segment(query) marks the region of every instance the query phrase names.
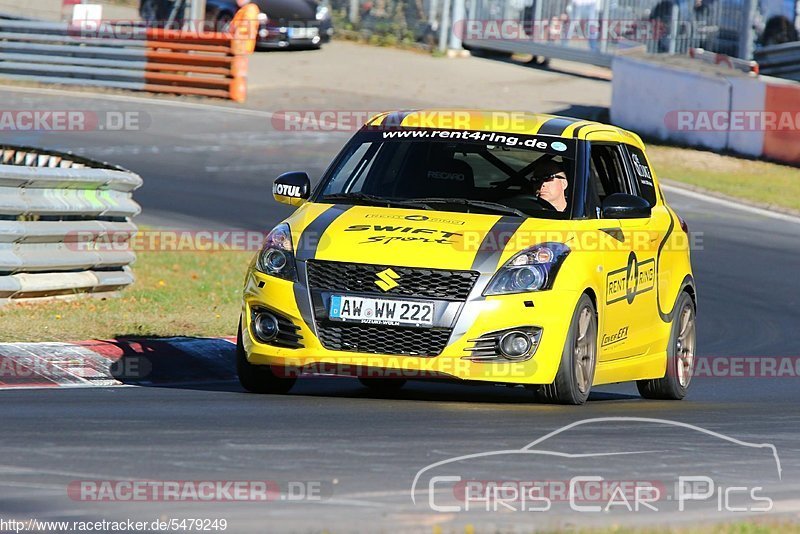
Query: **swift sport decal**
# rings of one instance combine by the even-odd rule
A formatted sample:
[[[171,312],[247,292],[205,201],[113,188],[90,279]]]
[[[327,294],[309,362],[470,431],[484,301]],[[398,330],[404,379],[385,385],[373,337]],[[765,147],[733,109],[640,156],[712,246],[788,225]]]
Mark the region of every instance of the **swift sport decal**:
[[[359,244],[388,244],[395,241],[413,241],[422,243],[453,244],[452,238],[464,236],[460,233],[435,229],[414,227],[406,226],[382,225],[351,225],[344,230],[347,232],[367,232],[372,231],[380,234],[368,236],[365,240],[359,242]]]
[[[606,285],[606,304],[612,304],[624,300],[631,304],[637,295],[650,291],[655,287],[655,259],[649,259],[638,263],[635,253],[631,252],[626,267],[608,273]]]

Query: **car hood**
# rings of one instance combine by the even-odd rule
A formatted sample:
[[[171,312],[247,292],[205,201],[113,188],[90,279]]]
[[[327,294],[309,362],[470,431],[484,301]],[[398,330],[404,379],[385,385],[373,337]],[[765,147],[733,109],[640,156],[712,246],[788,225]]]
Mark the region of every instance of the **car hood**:
[[[313,0],[256,0],[254,3],[271,19],[283,21],[285,23],[294,22],[315,21],[318,3]]]
[[[545,235],[558,228],[564,228],[565,221],[561,221],[439,211],[357,206],[334,206],[327,204],[307,203],[288,219],[299,259],[314,259],[331,261],[458,270],[477,270],[483,272],[493,272],[516,251],[534,245],[539,235]]]

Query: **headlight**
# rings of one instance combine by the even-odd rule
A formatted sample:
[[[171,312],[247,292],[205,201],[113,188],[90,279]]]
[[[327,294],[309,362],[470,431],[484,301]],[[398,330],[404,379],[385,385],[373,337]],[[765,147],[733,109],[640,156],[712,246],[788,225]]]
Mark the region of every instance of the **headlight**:
[[[484,296],[519,293],[551,289],[559,268],[570,251],[569,247],[561,243],[548,242],[537,245],[515,255],[496,273],[484,292]]]
[[[289,280],[296,280],[296,273],[291,234],[288,224],[282,223],[275,227],[267,236],[262,249],[259,253],[256,263],[257,269],[266,274]]]
[[[324,19],[328,16],[329,11],[329,7],[325,4],[324,3],[319,5],[318,6],[316,10],[316,20],[320,21]]]

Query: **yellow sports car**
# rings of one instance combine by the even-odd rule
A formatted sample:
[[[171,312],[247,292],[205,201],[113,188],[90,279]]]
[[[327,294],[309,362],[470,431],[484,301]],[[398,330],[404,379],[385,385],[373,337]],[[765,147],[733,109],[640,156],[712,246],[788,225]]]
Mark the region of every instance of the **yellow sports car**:
[[[572,118],[512,112],[425,110],[383,113],[372,118],[345,146],[313,190],[307,173],[293,172],[279,176],[272,187],[275,199],[299,208],[270,232],[247,272],[238,338],[237,369],[243,388],[256,393],[286,393],[302,373],[355,375],[369,388],[396,390],[410,378],[444,378],[529,386],[541,400],[569,404],[584,404],[593,385],[636,380],[640,393],[647,398],[682,399],[691,380],[696,343],[696,293],[692,274],[687,226],[666,203],[639,136],[616,127]]]

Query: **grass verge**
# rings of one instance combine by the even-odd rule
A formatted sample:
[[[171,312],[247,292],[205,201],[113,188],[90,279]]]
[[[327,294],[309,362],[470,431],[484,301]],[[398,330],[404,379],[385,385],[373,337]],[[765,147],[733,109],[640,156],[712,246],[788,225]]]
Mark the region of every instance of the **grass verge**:
[[[800,212],[800,168],[763,161],[745,159],[703,151],[659,145],[647,144],[647,154],[659,177],[730,197],[739,198],[753,204]]]
[[[242,285],[246,268],[254,252],[230,251],[213,252],[140,252],[133,268],[137,281],[118,298],[92,299],[11,304],[0,309],[0,341],[13,342],[57,341],[75,341],[89,339],[103,339],[124,336],[234,336],[239,314]]]

